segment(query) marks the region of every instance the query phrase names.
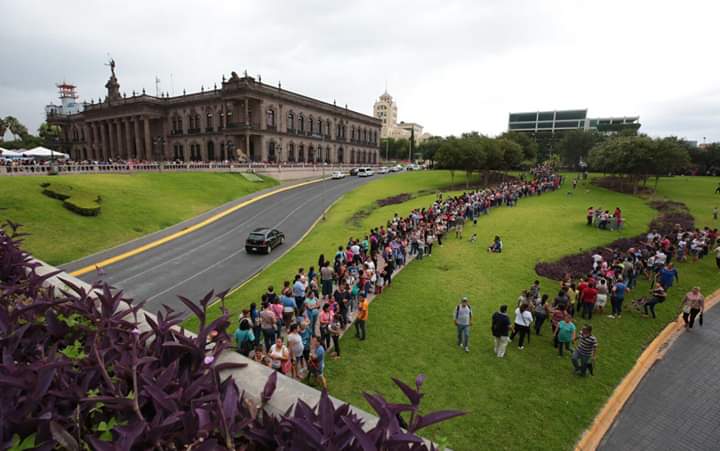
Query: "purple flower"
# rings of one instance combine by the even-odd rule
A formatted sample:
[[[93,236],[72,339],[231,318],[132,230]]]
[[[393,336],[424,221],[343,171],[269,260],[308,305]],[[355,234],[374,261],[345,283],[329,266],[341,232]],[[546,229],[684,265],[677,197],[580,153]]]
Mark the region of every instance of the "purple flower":
[[[131,332],[133,334],[137,336],[138,336],[142,333],[141,332],[138,328],[134,328]]]
[[[205,366],[206,365],[210,365],[216,359],[212,356],[206,356],[204,359]]]

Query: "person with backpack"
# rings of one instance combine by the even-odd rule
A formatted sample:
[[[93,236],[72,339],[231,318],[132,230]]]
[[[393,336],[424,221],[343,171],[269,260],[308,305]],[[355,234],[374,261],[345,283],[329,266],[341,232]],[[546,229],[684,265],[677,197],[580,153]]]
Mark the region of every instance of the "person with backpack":
[[[507,305],[501,305],[498,312],[495,312],[492,317],[491,330],[495,340],[494,351],[497,357],[501,358],[504,357],[509,340],[510,321],[507,312]]]
[[[469,352],[469,338],[470,328],[472,324],[472,310],[468,303],[468,297],[463,297],[460,304],[457,305],[454,314],[454,323],[457,329],[457,339],[458,345],[466,351],[464,352]]]
[[[252,326],[251,319],[245,316],[240,319],[239,325],[234,334],[235,342],[236,340],[237,351],[246,357],[248,357],[255,345],[255,337]]]

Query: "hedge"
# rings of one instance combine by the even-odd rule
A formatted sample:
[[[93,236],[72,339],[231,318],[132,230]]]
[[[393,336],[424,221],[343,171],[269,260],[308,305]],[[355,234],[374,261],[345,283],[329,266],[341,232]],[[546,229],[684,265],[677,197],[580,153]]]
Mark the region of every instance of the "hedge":
[[[63,206],[73,212],[85,216],[96,216],[100,213],[101,209],[100,203],[101,199],[99,195],[76,190],[71,186],[59,184],[49,184],[45,183],[43,185],[43,194],[53,198],[58,199],[63,201]]]

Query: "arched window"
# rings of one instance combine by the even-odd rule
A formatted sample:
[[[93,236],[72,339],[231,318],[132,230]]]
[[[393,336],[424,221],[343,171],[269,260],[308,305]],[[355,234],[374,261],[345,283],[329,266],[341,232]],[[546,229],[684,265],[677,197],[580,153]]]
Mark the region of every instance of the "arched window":
[[[318,134],[321,135],[323,134],[323,123],[321,119],[319,117],[318,120]]]
[[[304,133],[305,129],[305,122],[303,114],[301,114],[303,113],[299,114],[298,121],[299,122],[298,127],[300,132],[303,133]]]
[[[215,159],[214,142],[212,141],[208,141],[207,144],[207,151],[208,155],[207,157],[208,161],[214,161]]]
[[[298,161],[302,163],[303,161],[304,163],[305,159],[304,145],[302,144],[299,145],[298,154]]]
[[[326,146],[324,158],[324,160],[326,163],[330,163],[331,157],[330,159],[331,150],[330,146]]]
[[[355,131],[355,127],[353,125],[351,128],[351,140],[354,141],[355,141],[356,137]]]
[[[310,134],[314,134],[314,120],[312,116],[309,119],[309,132]]]
[[[200,116],[201,115],[197,114],[195,116],[195,128],[199,129],[201,127],[200,122]]]
[[[208,112],[206,118],[206,131],[212,131],[213,127],[213,116],[212,112]]]
[[[295,126],[294,121],[294,114],[293,112],[289,112],[287,118],[287,127],[288,131],[294,131]]]
[[[337,162],[340,163],[344,163],[344,151],[343,147],[339,147],[337,153]]]
[[[288,150],[287,159],[288,162],[295,162],[295,147],[294,143],[290,143],[288,146]]]
[[[341,125],[342,124],[338,123],[336,129],[336,139],[339,139],[341,136]]]
[[[311,145],[310,144],[308,151],[308,162],[314,162],[315,160],[315,148]]]
[[[266,113],[266,117],[267,127],[275,127],[275,113],[273,109],[268,109]]]
[[[368,133],[367,129],[364,129],[363,132],[363,140],[366,144],[368,141]]]
[[[277,159],[276,150],[276,146],[275,142],[271,141],[268,145],[268,161],[271,162],[275,162]]]
[[[327,137],[330,137],[331,129],[331,123],[329,119],[327,120],[326,121],[326,133]]]

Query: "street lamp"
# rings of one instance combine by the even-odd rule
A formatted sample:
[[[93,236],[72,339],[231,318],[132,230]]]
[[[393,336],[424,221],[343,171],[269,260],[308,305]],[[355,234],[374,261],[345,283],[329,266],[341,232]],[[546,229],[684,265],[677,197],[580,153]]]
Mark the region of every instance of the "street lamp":
[[[313,134],[310,136],[316,139],[321,139],[320,153],[321,165],[321,188],[322,186],[321,193],[321,204],[325,205],[324,204],[325,180],[325,165],[326,163],[323,157],[323,153],[325,145],[325,136],[322,134]],[[325,209],[323,209],[322,220],[326,220],[325,213]]]

